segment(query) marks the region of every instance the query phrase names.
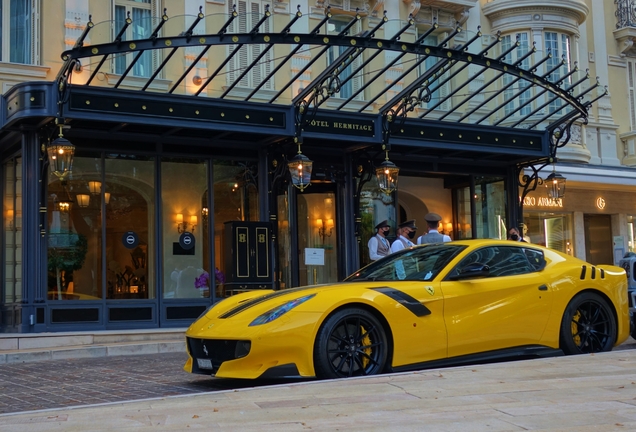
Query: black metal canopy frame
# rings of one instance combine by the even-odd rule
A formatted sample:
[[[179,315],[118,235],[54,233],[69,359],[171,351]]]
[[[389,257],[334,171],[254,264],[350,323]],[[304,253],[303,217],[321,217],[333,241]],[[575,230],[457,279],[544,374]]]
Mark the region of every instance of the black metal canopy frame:
[[[233,93],[243,78],[266,62],[270,64],[269,73],[258,82],[247,96],[239,96],[243,101],[255,101],[257,93],[300,53],[311,56],[310,60],[283,84],[266,103],[275,104],[283,103],[288,91],[318,60],[326,58],[331,47],[344,47],[334,59],[290,100],[298,111],[309,112],[310,104],[314,112],[330,98],[334,97],[346,83],[355,80],[363,83],[346,97],[340,97],[335,111],[374,112],[393,120],[407,115],[471,65],[479,69],[469,72],[465,81],[418,113],[418,118],[448,122],[530,129],[543,125],[549,130],[570,119],[573,112],[584,119],[591,104],[602,95],[586,101],[584,96],[600,85],[597,81],[586,89],[580,89],[581,84],[590,79],[588,73],[572,83],[572,78],[579,71],[576,66],[569,68],[566,58],[539,74],[539,68],[553,56],[549,51],[540,59],[534,59],[537,51],[534,46],[512,63],[505,62],[508,55],[522,46],[518,40],[505,52],[488,55],[499,50],[503,39],[499,34],[491,38],[491,43],[473,53],[470,47],[481,44],[482,36],[480,29],[471,37],[463,36],[459,25],[436,45],[425,45],[424,40],[439,28],[435,22],[412,42],[401,40],[416,23],[412,15],[393,36],[384,26],[389,21],[385,12],[372,29],[353,34],[363,16],[357,12],[337,34],[330,34],[325,29],[328,22],[343,17],[334,17],[329,8],[309,33],[295,33],[302,15],[300,8],[280,31],[263,32],[264,24],[273,19],[268,7],[247,33],[233,32],[235,21],[242,19],[234,8],[224,24],[216,17],[216,25],[222,24],[216,33],[196,34],[197,26],[208,20],[200,10],[187,28],[181,28],[179,34],[168,34],[177,26],[165,29],[170,20],[165,12],[148,38],[125,41],[126,30],[133,24],[129,16],[111,42],[86,45],[85,41],[96,26],[90,21],[72,49],[64,52],[61,57],[65,62],[58,75],[58,81],[69,80],[78,62],[93,69],[83,86],[95,85],[95,78],[102,70],[106,61],[121,56],[132,55],[124,71],[112,87],[117,88],[123,84],[144,53],[153,52],[158,59],[139,91],[146,92],[152,82],[164,72],[177,53],[193,47],[200,50],[195,59],[176,77],[167,93],[174,93],[194,67],[200,66],[206,53],[214,46],[227,46],[229,54],[215,65],[206,64],[207,70],[214,70],[191,96],[200,96],[213,80],[226,72],[227,67],[243,48],[256,44],[262,47],[230,85],[224,88],[218,99],[238,100],[239,95]],[[372,63],[383,51],[396,53],[378,69],[374,70]],[[485,81],[477,90],[465,91],[468,83],[481,78]],[[403,68],[399,76],[387,79],[387,71],[398,66]],[[535,109],[523,116],[517,114],[536,101]],[[430,58],[438,59],[433,67],[424,70],[425,61]],[[277,50],[278,57],[267,56],[273,49],[282,46],[288,47],[285,51]],[[561,108],[546,111],[546,106],[560,100]],[[396,94],[382,104],[377,102],[388,94]],[[504,107],[515,101],[514,109],[504,113]],[[448,102],[452,104],[449,110],[436,109]],[[509,74],[511,78],[505,86],[500,79]],[[464,42],[453,47],[447,46],[454,40]],[[514,93],[504,98],[505,91],[513,88]],[[520,94],[533,95],[521,102]],[[375,36],[382,30],[386,38]],[[525,70],[521,65],[527,61],[529,65]],[[359,102],[364,91],[363,106]],[[465,106],[471,108],[459,112]]]
[[[61,55],[64,62],[57,79],[61,92],[71,84],[71,77],[79,64],[90,69],[90,75],[83,84],[73,83],[72,90],[90,87],[103,91],[122,87],[162,97],[153,82],[160,77],[170,83],[163,95],[179,94],[209,103],[257,109],[289,108],[293,110],[293,128],[278,131],[280,141],[302,143],[304,134],[316,137],[312,124],[318,115],[365,119],[381,127],[381,133],[348,137],[353,144],[324,142],[324,147],[335,146],[347,153],[360,154],[356,160],[369,159],[368,149],[376,155],[397,146],[404,161],[423,154],[448,160],[467,152],[484,152],[478,162],[486,165],[494,159],[515,166],[523,192],[519,210],[522,214],[523,198],[538,186],[540,170],[556,160],[556,150],[569,142],[570,129],[575,122],[586,123],[590,106],[608,92],[565,58],[555,61],[550,52],[541,53],[534,47],[523,46],[518,39],[504,50],[501,35],[483,36],[480,28],[472,35],[466,34],[459,24],[441,36],[437,22],[421,23],[411,16],[405,21],[389,23],[386,12],[378,18],[368,16],[362,31],[362,14],[335,16],[327,6],[323,15],[303,17],[299,7],[284,24],[281,14],[274,17],[266,5],[262,14],[239,14],[235,7],[226,17],[204,15],[201,8],[196,16],[169,18],[165,9],[148,38],[129,40],[132,21],[129,15],[115,35],[112,22],[94,25],[91,18],[74,47]],[[141,76],[130,76],[145,52],[153,54],[152,68]],[[188,77],[195,68],[207,70],[208,77],[196,79],[197,88],[188,88]],[[124,56],[126,69],[117,76],[113,64]],[[359,172],[357,190],[358,200],[362,185],[371,178]],[[209,56],[210,49],[225,46],[226,56]],[[439,43],[432,45],[424,42],[432,35],[438,36]],[[339,32],[329,31],[329,23],[340,22]],[[101,74],[117,77],[116,81],[95,79]],[[219,82],[227,73],[234,79],[224,85]],[[528,166],[534,171],[529,177],[520,175]],[[244,78],[255,77],[247,89]],[[97,27],[107,30],[94,34]],[[391,53],[383,59],[378,57],[383,53]]]

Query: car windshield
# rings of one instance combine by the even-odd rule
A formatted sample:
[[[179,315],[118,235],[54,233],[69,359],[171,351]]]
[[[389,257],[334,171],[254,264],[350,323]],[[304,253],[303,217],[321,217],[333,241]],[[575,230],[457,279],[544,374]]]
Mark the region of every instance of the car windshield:
[[[448,244],[432,245],[403,250],[377,261],[347,277],[344,281],[393,281],[397,280],[432,281],[442,269],[459,253],[465,249],[465,245]]]

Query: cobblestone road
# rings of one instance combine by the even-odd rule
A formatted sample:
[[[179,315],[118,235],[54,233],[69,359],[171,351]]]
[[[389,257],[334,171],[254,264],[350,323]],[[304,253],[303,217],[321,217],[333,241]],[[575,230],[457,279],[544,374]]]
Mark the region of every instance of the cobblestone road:
[[[208,376],[188,374],[182,368],[186,358],[186,353],[168,353],[163,354],[132,356],[124,356],[50,361],[0,365],[0,414],[37,410],[143,399],[260,386],[290,382],[293,380],[242,380],[216,379]],[[636,341],[631,338],[616,349],[636,349]]]
[[[106,357],[89,359],[75,359],[0,365],[0,414],[45,409],[85,405],[206,392],[220,390],[268,385],[290,381],[266,381],[215,379],[208,376],[188,374],[182,369],[187,357],[185,353],[169,353],[150,355]]]

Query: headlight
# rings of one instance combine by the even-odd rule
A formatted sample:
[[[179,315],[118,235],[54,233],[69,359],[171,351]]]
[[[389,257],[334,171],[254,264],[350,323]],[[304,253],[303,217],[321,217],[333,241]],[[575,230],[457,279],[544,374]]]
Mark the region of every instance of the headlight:
[[[297,306],[314,297],[316,294],[312,294],[300,298],[289,301],[261,315],[249,324],[249,326],[255,326],[265,324],[270,322],[278,318]]]

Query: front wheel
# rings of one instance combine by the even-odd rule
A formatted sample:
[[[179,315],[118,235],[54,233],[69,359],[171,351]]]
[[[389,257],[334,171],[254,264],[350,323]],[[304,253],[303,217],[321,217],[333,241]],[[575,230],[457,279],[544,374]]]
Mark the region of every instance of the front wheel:
[[[565,354],[585,354],[608,351],[612,349],[617,337],[617,325],[610,307],[604,299],[595,293],[583,293],[574,297],[568,305],[565,311],[561,325],[560,336],[560,346]]]
[[[316,376],[320,378],[339,378],[377,374],[383,371],[388,357],[388,346],[386,334],[379,320],[371,313],[363,309],[355,308],[348,308],[337,312],[325,320],[318,333],[314,349],[314,359]]]

